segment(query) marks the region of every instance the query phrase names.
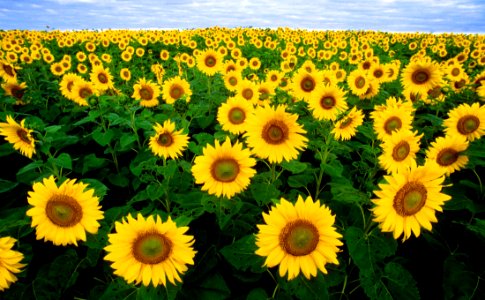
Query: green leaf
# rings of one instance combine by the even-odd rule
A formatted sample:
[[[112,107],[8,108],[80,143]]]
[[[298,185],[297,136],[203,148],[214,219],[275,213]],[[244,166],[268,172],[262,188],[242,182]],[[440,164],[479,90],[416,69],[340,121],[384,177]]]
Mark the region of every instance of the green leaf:
[[[99,145],[104,146],[108,145],[110,143],[114,136],[114,134],[113,130],[109,129],[105,132],[103,132],[101,127],[98,127],[94,132],[93,130],[92,136],[93,138]]]
[[[329,295],[327,286],[324,275],[320,272],[318,272],[317,276],[310,279],[306,279],[303,275],[300,275],[296,278],[290,281],[287,281],[286,278],[279,278],[279,281],[285,291],[294,296],[298,299],[313,299],[317,300],[324,299],[329,299]]]
[[[217,299],[226,299],[230,294],[230,290],[227,285],[223,278],[218,272],[212,275],[207,277],[201,284],[199,289],[197,289],[197,298],[200,299],[214,300]]]
[[[391,293],[394,299],[420,299],[419,291],[418,291],[416,282],[410,273],[403,266],[395,262],[391,262],[385,265],[384,272],[384,277],[387,283],[387,286]]]
[[[261,288],[256,288],[252,290],[251,290],[246,299],[247,300],[256,300],[267,299],[269,298],[265,290]]]
[[[474,220],[474,224],[466,224],[466,228],[471,231],[483,237],[485,237],[485,220],[483,220],[475,218]]]
[[[18,185],[18,182],[14,182],[2,179],[0,179],[0,193],[3,193],[13,189]]]
[[[137,139],[136,135],[133,133],[128,133],[130,134],[124,133],[121,137],[120,141],[120,145],[122,149],[124,149],[128,146],[135,142]]]
[[[83,157],[82,164],[82,168],[81,172],[83,175],[88,172],[94,170],[101,168],[107,165],[109,161],[107,159],[103,158],[98,158],[94,153],[93,155],[92,153],[88,155]]]
[[[443,287],[445,299],[472,299],[472,296],[474,293],[477,282],[480,278],[469,270],[466,264],[460,260],[458,255],[451,255],[444,261],[443,268]]]
[[[101,182],[99,180],[87,178],[83,178],[81,181],[87,184],[88,184],[88,189],[94,189],[94,194],[101,199],[107,194],[108,188]]]
[[[294,174],[297,174],[302,172],[307,169],[308,164],[306,163],[299,162],[298,160],[292,160],[288,162],[284,160],[281,164],[282,168],[289,171]]]
[[[261,273],[265,270],[262,267],[264,262],[264,258],[254,254],[257,249],[255,235],[248,235],[236,241],[232,244],[221,249],[220,251],[227,261],[234,267],[238,270],[242,270],[244,271],[249,269],[253,272]]]
[[[362,270],[372,269],[375,263],[381,261],[385,258],[395,254],[397,247],[397,243],[391,236],[385,236],[381,233],[377,231],[373,231],[373,234],[365,236],[362,229],[351,226],[345,232],[344,237],[347,242],[347,246],[349,250],[349,253],[356,265]]]
[[[288,185],[293,188],[306,187],[315,180],[314,176],[309,174],[298,174],[296,175],[292,175],[288,177]]]
[[[109,284],[99,299],[100,300],[124,299],[134,299],[135,297],[131,298],[127,298],[131,295],[133,295],[136,290],[132,285],[127,284],[124,280],[120,278],[116,278],[116,279],[109,283]]]
[[[259,205],[263,206],[272,203],[272,199],[275,199],[279,197],[280,193],[280,191],[273,185],[266,183],[254,183],[250,185],[250,190],[252,197],[256,200]]]
[[[38,170],[45,164],[41,161],[34,161],[19,170],[16,175],[17,181],[31,185],[32,181],[36,181],[40,178],[45,174],[46,176],[48,173],[42,173],[41,175],[42,170]]]
[[[52,157],[48,159],[48,163],[54,164],[55,165],[61,168],[66,168],[64,169],[72,170],[72,160],[69,154],[65,153],[61,153],[58,157],[52,158]]]

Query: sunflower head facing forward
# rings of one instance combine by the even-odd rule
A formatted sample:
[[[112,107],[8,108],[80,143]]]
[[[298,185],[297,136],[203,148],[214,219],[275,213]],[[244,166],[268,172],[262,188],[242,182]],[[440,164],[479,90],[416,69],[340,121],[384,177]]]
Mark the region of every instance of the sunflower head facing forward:
[[[305,199],[299,196],[297,202],[293,204],[282,197],[280,202],[267,213],[263,213],[263,217],[266,224],[257,225],[259,231],[256,236],[257,255],[266,257],[265,265],[269,267],[279,266],[279,275],[282,277],[288,274],[288,280],[295,279],[301,272],[308,279],[317,276],[317,271],[328,273],[325,267],[327,263],[339,264],[337,257],[339,250],[338,246],[344,245],[341,241],[342,235],[338,233],[334,227],[335,217],[325,205],[321,205],[319,200],[314,202],[310,196]]]

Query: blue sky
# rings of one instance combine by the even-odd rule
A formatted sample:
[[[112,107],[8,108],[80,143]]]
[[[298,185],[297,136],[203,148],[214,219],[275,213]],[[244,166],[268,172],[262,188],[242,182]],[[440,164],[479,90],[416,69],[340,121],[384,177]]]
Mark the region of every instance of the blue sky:
[[[277,1],[263,0],[242,0],[238,1],[228,0],[139,0],[135,1],[119,0],[28,0],[24,1],[0,0],[0,29],[27,29],[36,30],[57,29],[63,30],[76,29],[144,29],[167,28],[185,29],[217,26],[234,28],[250,26],[262,28],[286,27],[308,29],[337,30],[375,30],[395,32],[446,32],[485,33],[485,0],[370,0],[352,1],[318,0],[314,1],[282,0]]]

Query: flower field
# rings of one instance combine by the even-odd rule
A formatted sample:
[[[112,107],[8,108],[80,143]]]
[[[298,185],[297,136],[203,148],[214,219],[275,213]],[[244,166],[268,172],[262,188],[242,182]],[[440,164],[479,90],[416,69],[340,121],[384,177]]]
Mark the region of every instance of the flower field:
[[[185,30],[0,31],[0,299],[454,299],[480,299],[485,293],[485,189],[485,35],[474,34],[389,33],[370,31],[315,31],[287,29],[213,28]]]

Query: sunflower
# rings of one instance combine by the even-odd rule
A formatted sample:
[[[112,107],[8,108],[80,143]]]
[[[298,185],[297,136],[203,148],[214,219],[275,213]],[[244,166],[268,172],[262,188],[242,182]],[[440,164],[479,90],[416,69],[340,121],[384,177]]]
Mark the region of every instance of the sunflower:
[[[304,135],[306,132],[301,125],[297,123],[298,115],[285,112],[286,106],[280,105],[275,108],[267,105],[263,107],[257,107],[253,114],[249,115],[246,124],[246,133],[245,135],[248,146],[252,148],[253,153],[260,158],[267,159],[272,163],[281,163],[283,160],[288,161],[297,158],[299,151],[305,149],[308,140]]]
[[[412,123],[413,119],[412,110],[409,109],[409,106],[405,106],[389,105],[384,110],[380,111],[376,111],[371,114],[371,118],[373,119],[373,126],[374,130],[377,134],[379,140],[383,141],[389,138],[392,134],[394,132],[402,130],[404,131],[408,131],[412,130]]]
[[[196,252],[192,247],[194,240],[193,236],[187,235],[188,227],[178,227],[170,217],[164,223],[159,216],[150,216],[145,219],[142,215],[138,214],[136,219],[129,215],[120,222],[115,222],[116,233],[108,234],[108,244],[104,249],[107,253],[103,260],[112,262],[111,266],[114,270],[114,274],[122,277],[129,283],[142,284],[147,287],[151,284],[155,287],[161,284],[166,286],[167,280],[174,285],[178,282],[182,282],[180,275],[188,270],[187,264],[193,265]]]
[[[319,120],[330,120],[335,121],[339,113],[346,111],[348,107],[346,100],[346,92],[339,87],[335,85],[325,85],[318,88],[315,92],[310,98],[308,103],[314,117]]]
[[[88,104],[87,100],[90,96],[94,95],[98,95],[98,92],[94,85],[90,82],[88,82],[84,80],[79,80],[75,82],[74,83],[72,87],[72,98],[71,100],[78,104],[82,106],[88,106]]]
[[[426,152],[426,162],[438,169],[442,170],[447,177],[452,173],[461,169],[468,163],[468,156],[462,153],[468,148],[469,143],[465,137],[460,135],[451,135],[453,136],[438,137],[435,141],[431,143]]]
[[[125,81],[127,82],[128,81],[131,79],[131,72],[129,68],[122,68],[120,71],[120,78]]]
[[[170,158],[175,159],[181,155],[183,150],[187,147],[188,143],[188,136],[181,131],[183,130],[175,131],[175,124],[168,120],[163,123],[163,127],[158,123],[152,128],[156,131],[154,135],[150,137],[149,146],[152,152],[156,155],[165,159]]]
[[[52,74],[56,76],[60,76],[64,74],[65,70],[62,66],[60,62],[58,62],[50,65],[50,70]]]
[[[0,292],[5,290],[9,288],[11,284],[17,281],[17,277],[13,274],[20,273],[25,264],[20,263],[24,257],[22,253],[12,249],[17,239],[10,237],[2,237],[0,240]]]
[[[97,233],[99,226],[98,220],[103,219],[103,213],[100,209],[99,202],[99,198],[94,195],[94,189],[87,189],[87,184],[81,183],[76,183],[76,179],[67,179],[58,187],[53,176],[48,178],[44,178],[42,183],[40,182],[34,183],[33,190],[28,193],[28,203],[33,206],[25,213],[32,218],[32,227],[36,227],[36,238],[46,241],[51,241],[56,245],[60,245],[64,246],[70,244],[77,245],[78,240],[86,241],[86,231],[93,234]]]
[[[239,83],[236,91],[237,95],[243,98],[247,101],[254,104],[257,104],[259,100],[259,93],[257,84],[249,80],[245,79],[244,79],[239,82]]]
[[[23,100],[24,93],[27,86],[25,82],[19,83],[15,81],[7,81],[1,85],[3,90],[5,91],[5,95],[11,96],[16,99],[16,104],[20,104],[24,103]]]
[[[348,113],[348,114],[341,119],[336,122],[334,127],[331,132],[337,140],[348,140],[356,134],[357,130],[356,130],[358,126],[362,125],[364,118],[364,114],[363,116],[362,110],[358,109],[354,106]]]
[[[284,277],[288,272],[288,280],[294,279],[301,273],[308,279],[317,276],[318,269],[327,275],[326,264],[331,263],[338,265],[337,254],[340,251],[338,247],[344,245],[340,240],[343,236],[337,232],[334,226],[335,218],[330,209],[318,200],[315,203],[309,195],[305,200],[299,195],[296,203],[293,204],[283,198],[267,213],[263,213],[263,217],[266,224],[257,224],[259,231],[256,235],[256,244],[258,248],[255,253],[260,256],[266,257],[265,266],[272,267],[279,265],[279,276]]]
[[[451,200],[451,197],[441,192],[442,184],[445,178],[442,171],[436,168],[426,166],[414,166],[404,169],[400,172],[395,174],[384,176],[386,183],[379,183],[380,190],[374,192],[378,198],[371,200],[376,205],[372,210],[374,217],[374,221],[379,223],[380,228],[384,232],[392,232],[395,239],[399,238],[403,234],[403,241],[407,240],[413,233],[417,237],[420,235],[421,227],[431,231],[432,227],[431,222],[437,222],[435,211],[442,211],[442,207],[445,201]]]
[[[206,50],[201,52],[196,58],[197,62],[197,66],[200,71],[209,76],[211,76],[222,70],[223,64],[223,59],[221,54],[215,50],[211,49]]]
[[[411,61],[405,68],[401,76],[401,82],[405,90],[406,89],[410,89],[414,92],[423,95],[427,94],[428,90],[432,89],[433,87],[438,85],[442,85],[442,79],[443,75],[439,65],[435,62],[428,58],[424,58],[416,61]]]
[[[59,88],[61,92],[62,95],[68,99],[73,100],[74,98],[73,89],[74,85],[78,82],[83,81],[82,77],[74,73],[68,73],[64,74],[60,82],[59,83]]]
[[[33,130],[25,128],[24,123],[25,123],[25,119],[19,124],[8,114],[6,118],[7,123],[0,123],[0,135],[3,135],[7,141],[13,145],[14,149],[20,151],[21,154],[29,158],[32,158],[32,155],[36,153],[35,144],[35,140],[31,134]]]
[[[220,197],[221,195],[230,198],[236,194],[246,189],[250,182],[250,180],[257,172],[252,168],[257,163],[255,159],[251,157],[251,152],[247,149],[243,149],[242,143],[237,142],[232,146],[228,136],[224,143],[220,144],[218,140],[215,141],[215,146],[207,145],[203,150],[203,155],[196,157],[191,170],[197,184],[203,184],[202,189],[210,194],[214,194]]]
[[[419,146],[422,135],[416,135],[416,133],[411,131],[399,131],[394,133],[387,139],[386,139],[382,145],[383,153],[379,157],[379,163],[383,169],[384,169],[390,174],[398,172],[402,169],[406,168],[415,163],[416,153],[420,150]]]
[[[160,89],[157,84],[151,81],[144,78],[140,78],[134,86],[134,92],[131,97],[137,100],[140,100],[140,105],[146,107],[152,107],[157,106],[159,102],[158,98],[160,95]]]
[[[282,72],[278,70],[270,70],[266,75],[266,82],[271,83],[275,88],[278,87],[282,77],[284,77],[284,73],[283,75]]]
[[[448,118],[444,120],[443,124],[445,127],[445,133],[448,135],[460,135],[466,137],[469,141],[473,141],[479,138],[485,134],[485,106],[482,105],[481,107],[479,103],[474,103],[471,105],[464,103],[455,108],[448,112]]]
[[[90,80],[99,91],[105,91],[111,88],[111,89],[114,88],[113,81],[113,77],[110,73],[108,68],[104,68],[103,66],[94,66],[91,71],[90,76]]]
[[[183,79],[179,76],[177,76],[167,80],[163,83],[162,92],[163,98],[167,104],[173,104],[177,100],[182,98],[187,102],[189,102],[191,97],[192,93],[189,82],[187,80]]]
[[[0,60],[0,77],[4,79],[6,81],[16,81],[17,79],[17,71],[18,67],[15,67],[6,61],[2,60]]]
[[[346,79],[348,86],[353,94],[357,96],[361,96],[365,94],[369,88],[370,80],[371,79],[367,78],[367,73],[363,70],[357,69],[349,73]]]
[[[310,99],[312,94],[320,83],[321,85],[323,81],[323,77],[321,72],[316,71],[312,72],[308,72],[304,69],[299,69],[293,76],[289,85],[293,95],[298,99],[306,101]]]
[[[225,86],[228,90],[233,92],[237,92],[238,87],[242,80],[243,80],[240,72],[236,71],[230,71],[223,75],[224,80],[224,84]]]
[[[245,131],[247,117],[252,113],[254,109],[252,104],[241,97],[236,96],[228,98],[226,102],[221,105],[218,110],[217,117],[218,122],[221,124],[223,130],[228,131],[231,133],[236,134],[244,133]]]

